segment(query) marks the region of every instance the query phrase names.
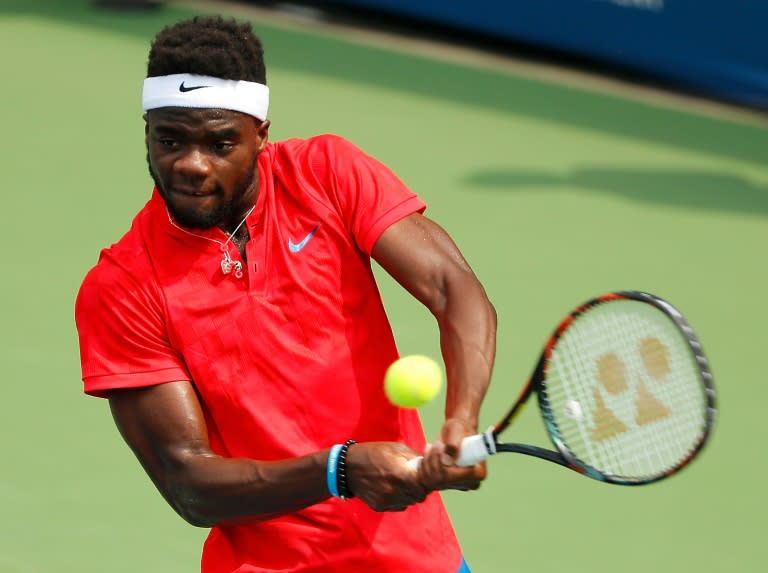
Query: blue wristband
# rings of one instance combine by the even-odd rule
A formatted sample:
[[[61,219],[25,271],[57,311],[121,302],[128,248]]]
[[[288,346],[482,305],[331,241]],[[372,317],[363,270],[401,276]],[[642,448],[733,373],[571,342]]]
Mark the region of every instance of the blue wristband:
[[[326,473],[327,487],[332,496],[339,497],[337,473],[338,469],[339,454],[340,454],[342,447],[341,443],[332,446],[329,453],[327,462]]]

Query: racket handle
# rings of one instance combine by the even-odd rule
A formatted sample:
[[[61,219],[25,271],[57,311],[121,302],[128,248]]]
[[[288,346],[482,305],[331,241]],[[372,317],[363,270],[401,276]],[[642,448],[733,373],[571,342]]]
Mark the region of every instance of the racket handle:
[[[486,459],[491,455],[496,453],[495,442],[491,428],[482,434],[467,437],[463,439],[460,452],[455,464],[464,467],[468,467]],[[417,471],[423,457],[419,456],[411,459],[406,462],[407,467]]]

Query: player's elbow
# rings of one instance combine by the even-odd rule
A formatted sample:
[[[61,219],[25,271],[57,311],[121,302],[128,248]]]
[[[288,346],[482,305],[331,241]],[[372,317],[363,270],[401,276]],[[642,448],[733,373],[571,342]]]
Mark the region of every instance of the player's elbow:
[[[205,516],[187,507],[186,506],[173,506],[179,516],[189,524],[196,527],[203,528],[211,528],[217,524],[218,520]]]
[[[219,519],[213,510],[216,506],[215,501],[210,498],[212,494],[209,485],[201,476],[195,462],[199,457],[195,455],[184,455],[171,459],[166,459],[166,471],[163,476],[155,481],[163,496],[180,517],[193,526],[204,528],[212,527]]]
[[[168,489],[164,496],[171,506],[181,518],[191,525],[203,528],[209,528],[215,525],[218,520],[209,510],[208,506],[200,494],[189,487],[177,485]]]

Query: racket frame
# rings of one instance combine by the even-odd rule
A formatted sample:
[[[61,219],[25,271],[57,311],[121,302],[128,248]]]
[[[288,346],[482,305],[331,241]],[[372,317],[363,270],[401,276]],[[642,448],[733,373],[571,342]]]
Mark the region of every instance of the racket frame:
[[[680,312],[668,302],[654,295],[639,291],[617,291],[595,297],[576,308],[559,324],[551,335],[527,383],[521,391],[515,403],[505,416],[484,435],[494,442],[493,452],[489,449],[488,453],[512,452],[533,456],[561,465],[598,481],[621,485],[643,485],[653,483],[671,476],[685,468],[701,451],[712,432],[716,411],[715,392],[710,367],[701,345],[693,330]],[[595,306],[619,300],[633,300],[654,306],[669,317],[687,341],[698,368],[703,389],[706,409],[702,431],[688,455],[672,467],[659,474],[643,478],[631,479],[600,471],[582,460],[569,450],[557,425],[547,396],[545,383],[547,370],[553,349],[568,327],[583,314]],[[537,394],[539,407],[546,430],[556,451],[522,443],[506,443],[499,440],[499,435],[516,420],[533,393]]]

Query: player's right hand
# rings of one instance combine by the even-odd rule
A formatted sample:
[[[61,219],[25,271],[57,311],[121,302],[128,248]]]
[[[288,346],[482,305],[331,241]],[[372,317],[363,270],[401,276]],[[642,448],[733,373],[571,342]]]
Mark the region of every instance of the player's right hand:
[[[349,488],[353,494],[376,511],[401,511],[414,504],[423,501],[429,492],[418,480],[418,474],[406,466],[406,462],[418,454],[403,444],[391,442],[366,442],[352,445],[347,454],[347,477]]]
[[[441,429],[440,436],[436,442],[428,446],[423,458],[418,466],[418,479],[428,491],[451,489],[465,491],[479,489],[481,482],[488,476],[485,461],[468,467],[455,466],[455,461],[460,451],[462,442],[464,438],[477,434],[477,429],[463,420],[455,418],[448,418]]]
[[[478,489],[487,474],[486,464],[484,461],[471,466],[466,467],[455,465],[452,458],[446,455],[446,445],[439,440],[429,445],[415,472],[419,481],[427,491],[450,490],[468,491]]]

